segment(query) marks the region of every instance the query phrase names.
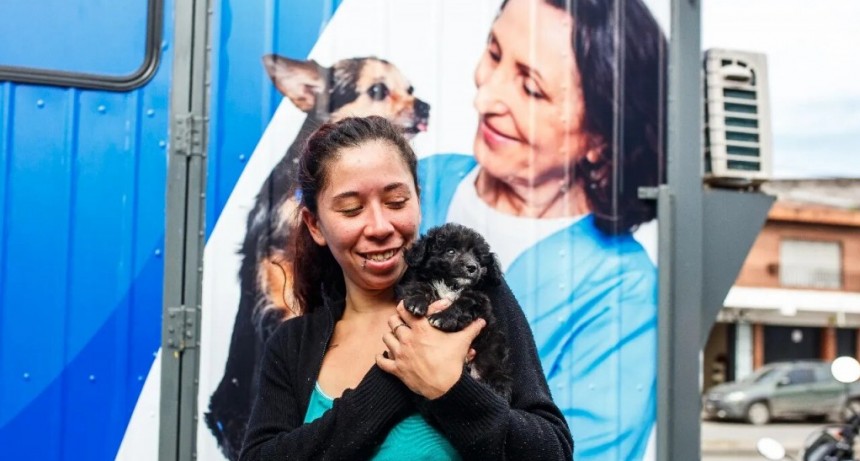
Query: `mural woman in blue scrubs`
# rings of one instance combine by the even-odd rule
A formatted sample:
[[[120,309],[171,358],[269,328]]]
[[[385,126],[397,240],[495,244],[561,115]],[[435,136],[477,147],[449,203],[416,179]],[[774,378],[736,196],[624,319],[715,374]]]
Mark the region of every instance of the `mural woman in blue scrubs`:
[[[477,92],[474,104],[480,118],[474,142],[474,155],[440,154],[424,158],[419,166],[422,183],[423,230],[450,220],[473,227],[485,235],[500,258],[508,280],[529,319],[554,399],[568,420],[576,445],[576,460],[632,460],[644,457],[656,416],[656,267],[632,233],[639,225],[655,218],[654,204],[637,198],[638,187],[657,185],[661,179],[664,145],[665,37],[646,6],[638,0],[618,1],[594,0],[506,0],[494,22],[475,73]]]

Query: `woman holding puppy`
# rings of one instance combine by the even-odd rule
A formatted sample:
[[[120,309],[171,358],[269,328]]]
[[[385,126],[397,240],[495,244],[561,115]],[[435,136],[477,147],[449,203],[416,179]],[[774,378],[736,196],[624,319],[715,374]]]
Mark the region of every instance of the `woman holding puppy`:
[[[577,460],[638,460],[644,458],[656,416],[656,268],[631,232],[655,216],[654,203],[638,199],[638,187],[658,185],[662,161],[665,37],[641,0],[506,0],[495,20],[474,75],[477,91],[474,102],[479,117],[473,155],[439,154],[422,159],[419,169],[422,189],[423,229],[453,221],[479,230],[500,257],[507,278],[530,323],[553,397],[565,415],[577,442]]]
[[[458,333],[444,333],[430,326],[426,318],[411,316],[395,299],[394,286],[407,268],[402,254],[416,238],[421,219],[414,152],[396,128],[381,117],[349,118],[320,128],[309,140],[299,164],[300,207],[302,224],[297,232],[294,291],[304,315],[283,323],[268,341],[261,368],[259,392],[253,408],[240,460],[285,459],[553,459],[571,459],[573,446],[565,420],[552,401],[525,317],[506,284],[496,290],[491,297],[498,320],[509,340],[514,377],[511,403],[463,371],[471,354],[470,345],[484,325],[479,319]],[[430,308],[441,309],[446,306],[439,301]]]

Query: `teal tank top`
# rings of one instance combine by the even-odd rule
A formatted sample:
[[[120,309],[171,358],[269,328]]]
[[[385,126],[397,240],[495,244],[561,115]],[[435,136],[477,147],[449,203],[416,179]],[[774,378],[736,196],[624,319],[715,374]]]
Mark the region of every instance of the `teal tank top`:
[[[455,449],[441,433],[427,423],[421,415],[416,413],[407,417],[394,427],[391,430],[372,458],[375,461],[394,461],[406,459],[418,461],[430,461],[461,460]],[[324,394],[317,382],[311,396],[304,423],[312,422],[321,416],[333,406],[333,399]]]

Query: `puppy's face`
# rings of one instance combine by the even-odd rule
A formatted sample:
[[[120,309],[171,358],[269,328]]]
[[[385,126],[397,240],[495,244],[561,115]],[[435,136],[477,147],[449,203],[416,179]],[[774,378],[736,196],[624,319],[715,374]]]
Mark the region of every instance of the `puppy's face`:
[[[487,261],[494,264],[489,248],[482,238],[476,233],[469,231],[462,231],[442,228],[431,232],[421,241],[415,247],[407,257],[407,263],[421,271],[427,279],[443,279],[448,286],[459,289],[476,285],[487,275],[488,269]]]
[[[354,58],[341,60],[330,68],[325,68],[312,61],[297,61],[275,55],[263,56],[264,64],[277,89],[301,110],[315,115],[323,121],[336,121],[346,117],[376,115],[385,117],[403,128],[405,135],[412,136],[427,129],[430,105],[414,96],[412,86],[398,68],[386,61],[375,58]]]

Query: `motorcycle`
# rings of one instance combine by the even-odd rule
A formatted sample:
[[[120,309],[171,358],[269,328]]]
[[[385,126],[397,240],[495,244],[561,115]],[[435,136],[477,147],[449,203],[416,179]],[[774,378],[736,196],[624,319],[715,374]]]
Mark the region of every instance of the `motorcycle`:
[[[765,458],[772,461],[789,460],[812,461],[856,461],[854,453],[854,445],[860,430],[860,416],[851,405],[846,405],[844,414],[845,423],[831,424],[820,427],[805,440],[803,448],[796,458],[787,455],[784,446],[777,440],[767,437],[760,439],[757,443],[757,450]],[[835,379],[847,385],[860,379],[860,363],[852,357],[838,357],[831,366],[831,372]],[[847,402],[847,387],[846,389],[846,404]]]

